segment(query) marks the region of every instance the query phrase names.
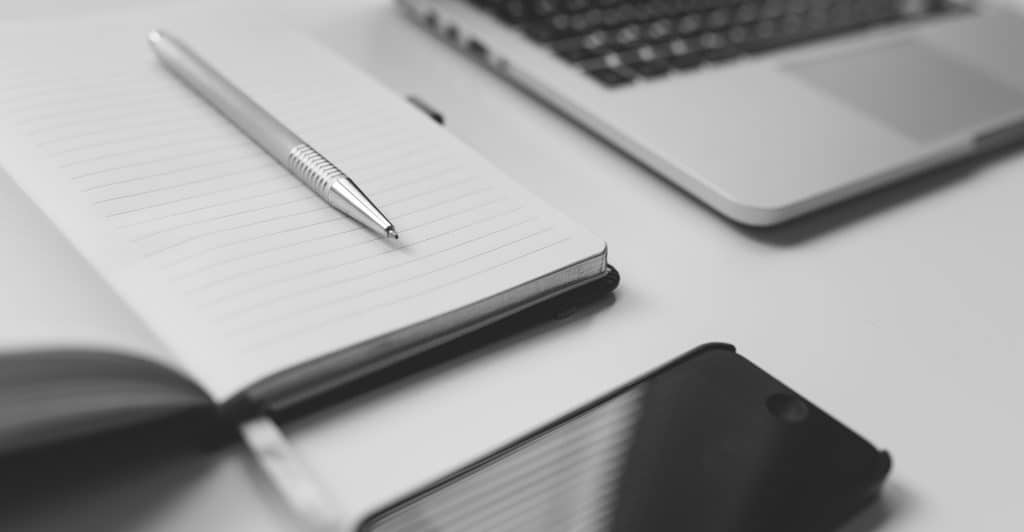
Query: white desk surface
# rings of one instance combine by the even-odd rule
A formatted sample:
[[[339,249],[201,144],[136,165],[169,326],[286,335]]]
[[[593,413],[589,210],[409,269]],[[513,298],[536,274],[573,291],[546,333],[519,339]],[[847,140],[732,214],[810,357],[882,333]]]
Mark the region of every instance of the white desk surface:
[[[502,346],[397,389],[322,413],[289,429],[300,451],[344,504],[369,498],[384,484],[424,481],[700,343],[716,340],[734,342],[742,353],[892,454],[896,463],[879,504],[852,525],[850,530],[912,532],[1016,529],[1023,522],[1019,510],[1024,457],[1024,388],[1017,383],[1024,368],[1024,281],[1024,248],[1019,233],[1024,223],[1024,153],[1005,155],[969,168],[944,171],[773,231],[748,231],[732,225],[403,20],[389,0],[296,1],[295,21],[397,90],[421,96],[444,113],[449,128],[529,188],[606,239],[623,280],[612,305],[541,334]],[[165,464],[96,480],[87,491],[67,487],[18,524],[30,530],[292,530],[290,519],[242,450],[232,449],[199,463]],[[6,16],[90,11],[91,5],[39,1],[9,7]]]

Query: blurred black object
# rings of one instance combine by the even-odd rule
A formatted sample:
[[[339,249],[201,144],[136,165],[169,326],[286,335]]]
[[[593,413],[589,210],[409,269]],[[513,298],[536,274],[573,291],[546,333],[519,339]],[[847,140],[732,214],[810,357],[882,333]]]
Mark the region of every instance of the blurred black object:
[[[835,527],[875,496],[891,466],[889,455],[878,450],[842,424],[739,355],[729,346],[703,347],[651,377],[620,487],[613,531],[697,530],[710,532],[769,531],[826,531]]]
[[[549,531],[577,529],[589,532],[769,532],[821,532],[835,528],[876,496],[890,468],[890,457],[735,352],[733,346],[709,343],[449,476],[370,518],[361,531],[444,530],[465,529],[471,523],[480,530],[503,529]]]

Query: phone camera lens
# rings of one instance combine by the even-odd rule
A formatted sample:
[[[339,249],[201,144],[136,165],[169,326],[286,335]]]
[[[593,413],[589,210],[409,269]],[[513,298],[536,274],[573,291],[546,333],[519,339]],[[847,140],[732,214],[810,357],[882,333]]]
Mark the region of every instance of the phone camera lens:
[[[777,393],[768,397],[765,403],[769,411],[778,419],[784,422],[793,424],[803,422],[809,414],[809,409],[806,403],[798,397],[787,393]]]

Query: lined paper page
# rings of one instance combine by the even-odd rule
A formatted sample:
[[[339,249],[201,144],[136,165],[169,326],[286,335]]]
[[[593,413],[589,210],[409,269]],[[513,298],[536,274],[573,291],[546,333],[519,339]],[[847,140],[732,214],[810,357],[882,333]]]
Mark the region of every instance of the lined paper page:
[[[255,380],[299,363],[450,311],[603,252],[603,243],[537,202],[407,104],[318,46],[279,28],[248,24],[231,26],[164,17],[95,20],[92,24],[7,29],[0,38],[9,52],[0,54],[0,158],[20,183],[217,398],[229,396]],[[162,69],[145,44],[145,31],[158,25],[178,35],[252,97],[348,173],[395,223],[402,239],[387,241],[331,209],[199,98]]]

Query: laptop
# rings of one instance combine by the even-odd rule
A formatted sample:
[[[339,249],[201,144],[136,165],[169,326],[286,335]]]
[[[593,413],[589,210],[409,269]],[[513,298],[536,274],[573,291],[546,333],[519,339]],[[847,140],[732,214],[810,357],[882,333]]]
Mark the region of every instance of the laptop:
[[[413,19],[729,218],[746,225],[769,226],[972,154],[1011,143],[1024,136],[1024,18],[1005,7],[953,3],[941,0],[399,0]]]

